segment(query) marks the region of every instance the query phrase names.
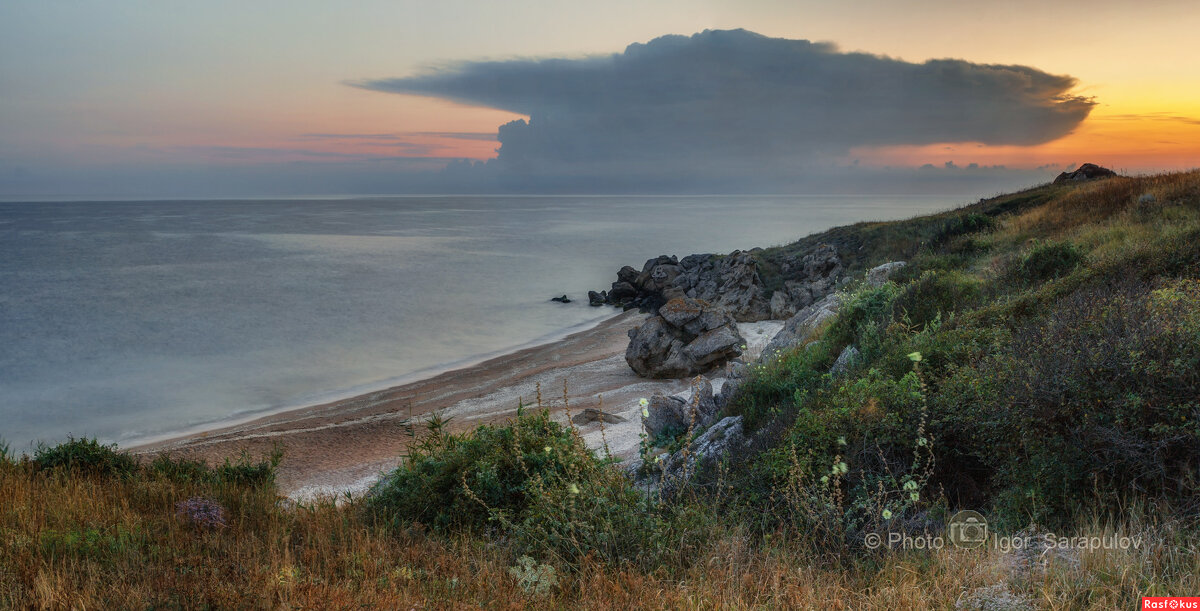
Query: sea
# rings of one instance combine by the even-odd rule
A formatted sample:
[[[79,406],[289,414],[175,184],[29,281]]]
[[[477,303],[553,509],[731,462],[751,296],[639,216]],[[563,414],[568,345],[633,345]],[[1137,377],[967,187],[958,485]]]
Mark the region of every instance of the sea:
[[[893,220],[950,208],[963,202],[949,196],[428,196],[231,200],[0,202],[0,439],[19,452],[75,436],[128,445],[381,389],[564,336],[617,314],[615,308],[588,306],[587,291],[608,288],[622,264],[636,267],[658,254],[684,255],[779,245],[834,226],[869,220]],[[574,301],[566,305],[549,299],[564,294]]]

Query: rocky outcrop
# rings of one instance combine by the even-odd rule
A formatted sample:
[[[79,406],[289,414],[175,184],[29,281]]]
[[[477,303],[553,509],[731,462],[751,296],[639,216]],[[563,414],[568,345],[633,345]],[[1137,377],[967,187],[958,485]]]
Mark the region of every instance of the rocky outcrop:
[[[843,270],[841,260],[835,248],[829,245],[822,245],[798,259],[786,260],[780,265],[780,274],[789,279],[784,281],[782,289],[774,292],[771,301],[771,319],[788,319],[804,308],[820,300],[833,291],[841,278]]]
[[[627,468],[627,472],[638,486],[657,487],[663,499],[668,499],[684,487],[695,473],[713,469],[723,459],[736,457],[745,452],[749,444],[744,431],[742,416],[733,416],[721,419],[706,429],[683,449],[671,454],[663,452],[647,455],[648,460],[636,459]]]
[[[859,351],[853,346],[846,346],[832,365],[829,373],[833,376],[837,377],[847,372],[859,355]]]
[[[643,422],[643,427],[649,440],[654,440],[666,433],[681,433],[691,429],[697,429],[708,426],[715,418],[719,410],[716,403],[711,383],[702,376],[697,376],[692,382],[690,400],[676,396],[656,395],[650,399]]]
[[[836,313],[841,301],[840,295],[836,293],[831,293],[819,301],[804,308],[786,321],[781,329],[763,351],[762,360],[774,359],[781,353],[791,348],[807,343],[819,326],[826,321],[833,317]]]
[[[1090,163],[1085,163],[1077,169],[1071,172],[1062,172],[1053,182],[1053,184],[1059,184],[1099,179],[1118,176],[1115,172],[1109,169]]]
[[[822,245],[802,256],[784,258],[778,265],[783,281],[780,289],[772,291],[767,288],[762,276],[757,251],[735,251],[727,255],[695,254],[679,259],[665,255],[647,261],[640,273],[627,265],[621,269],[606,296],[608,303],[624,307],[653,311],[672,299],[687,297],[702,300],[727,311],[739,322],[787,318],[800,309],[820,299],[833,290],[843,270],[837,250],[830,245]]]
[[[742,416],[730,416],[722,419],[706,429],[692,441],[686,452],[682,450],[671,455],[663,461],[663,471],[669,475],[680,475],[683,470],[693,472],[698,468],[702,468],[726,455],[740,450],[746,441],[744,433]]]
[[[629,331],[630,342],[625,353],[626,361],[639,376],[652,378],[680,378],[704,372],[740,355],[744,341],[737,329],[735,320],[725,311],[701,300],[676,297],[658,309],[658,315],[650,318],[639,327]]]
[[[906,262],[899,261],[881,264],[869,270],[866,275],[866,279],[868,284],[873,287],[879,287],[886,283],[894,273],[906,266]]]

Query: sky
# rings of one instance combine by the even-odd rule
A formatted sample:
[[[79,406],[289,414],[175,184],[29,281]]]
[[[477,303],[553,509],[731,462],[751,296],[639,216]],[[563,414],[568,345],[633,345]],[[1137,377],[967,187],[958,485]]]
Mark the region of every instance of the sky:
[[[1088,161],[1135,173],[1200,167],[1200,4],[1193,1],[1056,3],[956,1],[625,1],[358,1],[346,4],[309,0],[189,3],[157,1],[7,0],[0,4],[0,197],[237,196],[481,191],[798,192],[861,190],[987,191],[1045,180],[1062,170]]]

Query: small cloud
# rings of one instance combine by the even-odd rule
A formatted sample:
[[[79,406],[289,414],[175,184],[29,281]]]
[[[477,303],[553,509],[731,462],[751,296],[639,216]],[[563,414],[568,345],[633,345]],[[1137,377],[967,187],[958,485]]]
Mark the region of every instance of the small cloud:
[[[429,131],[425,132],[408,132],[365,134],[346,133],[342,134],[334,133],[312,133],[302,134],[299,138],[314,140],[374,141],[403,141],[418,137],[426,137],[486,141],[495,141],[497,137],[495,133],[483,132],[468,132]]]
[[[1104,118],[1109,120],[1126,121],[1156,121],[1178,123],[1200,126],[1200,118],[1186,116],[1165,112],[1155,112],[1151,113],[1110,115]]]

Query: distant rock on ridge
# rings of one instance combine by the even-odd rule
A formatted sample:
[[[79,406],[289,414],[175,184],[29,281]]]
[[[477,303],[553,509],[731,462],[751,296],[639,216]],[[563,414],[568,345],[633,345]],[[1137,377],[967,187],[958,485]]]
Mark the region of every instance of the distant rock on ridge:
[[[1053,184],[1061,184],[1071,182],[1076,182],[1113,177],[1118,175],[1111,170],[1091,163],[1085,163],[1077,169],[1071,172],[1062,172],[1053,182]]]

